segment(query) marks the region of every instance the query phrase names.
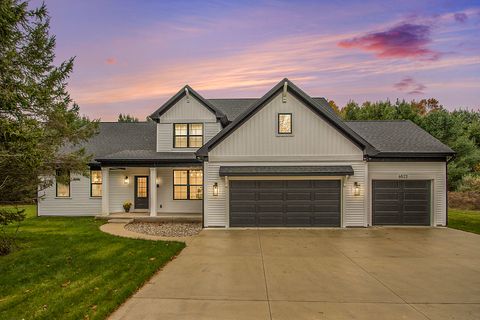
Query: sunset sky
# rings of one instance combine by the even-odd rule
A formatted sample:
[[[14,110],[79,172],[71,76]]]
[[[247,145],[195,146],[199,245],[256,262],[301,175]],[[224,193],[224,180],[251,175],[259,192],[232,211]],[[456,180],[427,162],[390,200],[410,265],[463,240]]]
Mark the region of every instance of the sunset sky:
[[[249,1],[87,1],[45,0],[51,16],[51,32],[57,36],[57,62],[76,56],[75,67],[69,83],[70,93],[86,116],[115,121],[119,113],[129,113],[143,119],[187,83],[206,98],[259,97],[286,76],[312,96],[322,96],[335,101],[342,107],[351,99],[361,103],[366,100],[438,98],[443,105],[450,109],[459,108],[480,109],[480,1]],[[31,6],[39,5],[40,1],[32,1]]]

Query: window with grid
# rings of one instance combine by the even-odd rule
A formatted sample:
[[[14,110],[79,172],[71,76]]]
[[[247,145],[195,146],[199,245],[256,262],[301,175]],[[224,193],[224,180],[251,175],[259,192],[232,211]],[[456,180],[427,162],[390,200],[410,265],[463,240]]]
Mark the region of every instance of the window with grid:
[[[101,197],[102,195],[102,171],[100,170],[91,170],[90,175],[90,179],[91,187],[90,192],[91,190],[91,197]]]
[[[137,177],[137,198],[147,198],[148,196],[147,183],[148,185],[148,178],[146,177]]]
[[[174,148],[200,148],[203,144],[203,123],[175,123],[174,126]]]
[[[67,198],[70,197],[70,173],[69,171],[57,170],[56,173],[56,178],[57,176],[56,183],[56,197],[63,197]],[[62,183],[58,181],[59,176],[65,179],[69,179],[67,183]]]
[[[174,200],[201,200],[203,197],[203,170],[174,170],[174,185],[173,196]]]

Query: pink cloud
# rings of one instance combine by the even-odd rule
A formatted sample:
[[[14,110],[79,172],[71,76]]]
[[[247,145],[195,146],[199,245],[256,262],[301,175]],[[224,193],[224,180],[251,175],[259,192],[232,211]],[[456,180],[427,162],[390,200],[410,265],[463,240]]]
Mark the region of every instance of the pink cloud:
[[[117,64],[117,59],[114,57],[110,57],[106,59],[105,62],[105,63],[110,65]]]
[[[373,33],[371,33],[338,42],[338,46],[344,48],[358,48],[365,51],[374,52],[378,58],[409,58],[427,60],[437,60],[441,54],[426,47],[431,42],[430,33],[430,26],[426,25],[418,24],[403,23],[385,31]]]
[[[411,77],[406,77],[394,84],[394,86],[397,90],[401,91],[405,91],[409,94],[413,95],[414,94],[424,94],[424,90],[426,89],[426,85],[417,82]]]

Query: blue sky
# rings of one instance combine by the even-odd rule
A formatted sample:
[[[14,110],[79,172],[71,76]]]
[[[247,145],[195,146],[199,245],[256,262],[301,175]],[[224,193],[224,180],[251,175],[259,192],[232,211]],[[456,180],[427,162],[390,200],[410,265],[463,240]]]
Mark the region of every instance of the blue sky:
[[[232,97],[259,97],[284,77],[288,77],[312,96],[323,96],[343,106],[351,99],[355,101],[436,98],[449,109],[458,108],[480,109],[480,1],[201,1],[81,1],[45,0],[51,16],[51,32],[57,36],[57,61],[76,56],[75,68],[69,83],[70,94],[79,103],[82,112],[92,118],[115,120],[119,113],[129,113],[143,119],[187,83],[207,98]],[[32,7],[40,2],[32,1]]]

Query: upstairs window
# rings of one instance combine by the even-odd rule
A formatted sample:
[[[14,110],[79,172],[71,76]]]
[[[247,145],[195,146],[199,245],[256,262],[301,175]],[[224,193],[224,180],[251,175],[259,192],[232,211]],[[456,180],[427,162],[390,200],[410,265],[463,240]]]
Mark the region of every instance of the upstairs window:
[[[174,191],[173,189],[174,200],[201,200],[203,197],[203,170],[174,170]]]
[[[278,134],[292,134],[292,114],[290,113],[279,113],[278,116],[278,121],[277,125],[278,129]]]
[[[188,123],[190,124],[182,123],[175,123],[174,126],[174,136],[173,138],[174,148],[200,148],[203,144],[203,123]]]
[[[90,181],[91,185],[90,192],[91,197],[101,197],[102,195],[102,171],[100,170],[91,170],[90,175]]]
[[[65,184],[60,182],[56,178],[56,197],[62,198],[66,198],[70,197],[70,182],[69,182]],[[68,182],[70,179],[70,173],[69,171],[57,170],[56,173],[56,177],[60,177],[64,176],[68,177]]]

